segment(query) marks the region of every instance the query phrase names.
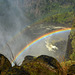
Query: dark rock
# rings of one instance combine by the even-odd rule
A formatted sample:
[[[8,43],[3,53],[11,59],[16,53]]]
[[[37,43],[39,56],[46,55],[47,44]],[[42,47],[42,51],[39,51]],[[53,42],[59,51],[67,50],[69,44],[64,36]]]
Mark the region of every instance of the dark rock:
[[[66,75],[74,75],[75,73],[75,64],[74,64],[70,66],[68,70],[68,74]]]
[[[63,75],[63,70],[58,61],[54,58],[50,56],[44,55],[42,55],[33,60],[36,61],[43,62],[49,65],[50,66],[51,66],[55,69],[57,69],[57,71],[62,73]]]
[[[25,60],[29,60],[30,61],[34,59],[34,56],[27,56],[26,55]]]
[[[70,59],[70,55],[71,55],[73,51],[72,44],[71,46],[72,39],[70,39],[70,34],[68,38],[67,48],[65,56],[66,60],[69,60]]]
[[[67,44],[67,49],[65,57],[68,61],[70,59],[75,61],[75,17],[74,15],[74,19],[73,19],[71,31],[68,39],[68,44],[67,42],[68,46]]]
[[[30,62],[34,59],[34,56],[33,56],[27,55],[29,56],[26,56],[22,64],[22,65],[26,65],[24,64]]]
[[[42,56],[37,56],[39,57],[35,58],[32,56],[26,56],[24,62],[23,60],[22,67],[26,68],[25,67],[29,69],[30,70],[36,69],[37,71],[37,69],[39,66],[39,65],[42,66],[42,64],[44,69],[46,67],[44,65],[48,66],[48,68],[51,68],[57,72],[55,73],[61,74],[59,75],[63,75],[63,71],[62,68],[59,63],[55,58],[45,55],[40,55]],[[38,65],[38,67],[36,68],[35,69],[36,65]],[[29,66],[29,67],[28,68],[28,66]],[[39,70],[40,70],[40,69],[39,68]]]
[[[0,75],[1,73],[1,72],[13,66],[11,64],[10,62],[4,55],[0,54]]]
[[[5,72],[5,75],[30,75],[29,72],[25,71],[23,67],[17,66],[15,66],[9,69]]]

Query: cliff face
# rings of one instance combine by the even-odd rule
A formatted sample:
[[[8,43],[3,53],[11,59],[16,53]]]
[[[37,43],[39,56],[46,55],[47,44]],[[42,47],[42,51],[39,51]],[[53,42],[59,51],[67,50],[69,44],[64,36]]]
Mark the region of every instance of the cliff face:
[[[72,19],[72,11],[75,9],[73,7],[75,0],[23,0],[20,2],[19,3],[23,5],[19,5],[23,10],[26,14],[25,14],[29,19],[33,21],[37,19],[43,18],[48,16],[48,18],[47,17],[46,19],[47,23],[49,21],[53,22],[52,21],[55,23],[56,21],[56,23],[60,23],[64,21],[66,22],[66,23],[71,21]],[[51,16],[53,15],[56,15],[52,17]],[[49,18],[49,17],[51,17],[50,19]],[[58,14],[57,16],[56,14]],[[59,18],[60,17],[62,18]]]
[[[70,35],[68,38],[67,49],[65,57],[68,61],[70,58],[70,56],[73,51],[72,50],[72,44],[71,46],[72,39],[70,39]]]
[[[75,17],[74,15],[73,25],[72,23],[72,28],[70,36],[70,39],[72,39],[71,46],[72,44],[72,54],[70,56],[71,59],[74,60],[75,60]]]
[[[68,59],[75,60],[75,16],[72,24],[72,28],[71,32],[69,36],[67,48],[66,55],[67,61]]]

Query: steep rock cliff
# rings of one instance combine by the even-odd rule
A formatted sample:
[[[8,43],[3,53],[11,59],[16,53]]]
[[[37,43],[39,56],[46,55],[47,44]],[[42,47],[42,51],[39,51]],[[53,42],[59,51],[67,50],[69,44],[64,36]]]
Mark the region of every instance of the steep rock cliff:
[[[72,29],[69,36],[67,48],[66,55],[66,59],[69,60],[67,59],[75,60],[75,16],[72,24]]]

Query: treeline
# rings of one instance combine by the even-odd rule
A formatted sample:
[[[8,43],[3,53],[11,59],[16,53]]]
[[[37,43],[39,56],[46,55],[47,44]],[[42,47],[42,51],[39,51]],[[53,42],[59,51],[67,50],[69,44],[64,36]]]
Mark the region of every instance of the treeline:
[[[75,61],[75,16],[73,22],[72,26],[72,30],[70,36],[71,41],[72,39],[71,43],[72,47],[72,52],[70,56],[71,59]]]
[[[74,6],[75,0],[38,0],[34,1],[36,0],[32,0],[27,4],[29,5],[26,4],[25,6],[26,10],[25,8],[26,15],[29,19],[30,17],[30,20],[34,21],[38,20],[42,20],[43,22],[43,18],[45,22],[50,22],[61,23],[65,22],[69,24],[70,22],[70,20],[71,22],[73,18],[73,14],[72,14],[74,11]]]

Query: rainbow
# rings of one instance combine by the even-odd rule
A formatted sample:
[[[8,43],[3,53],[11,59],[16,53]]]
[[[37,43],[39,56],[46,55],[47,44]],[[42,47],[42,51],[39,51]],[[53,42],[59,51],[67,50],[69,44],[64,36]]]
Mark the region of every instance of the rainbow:
[[[71,30],[71,28],[65,28],[63,29],[55,30],[51,32],[45,34],[39,37],[31,42],[22,49],[15,57],[12,62],[13,64],[15,60],[21,56],[19,55],[23,55],[21,54],[33,45],[39,41],[50,36],[51,35],[55,35],[53,34],[59,33],[66,32]]]

